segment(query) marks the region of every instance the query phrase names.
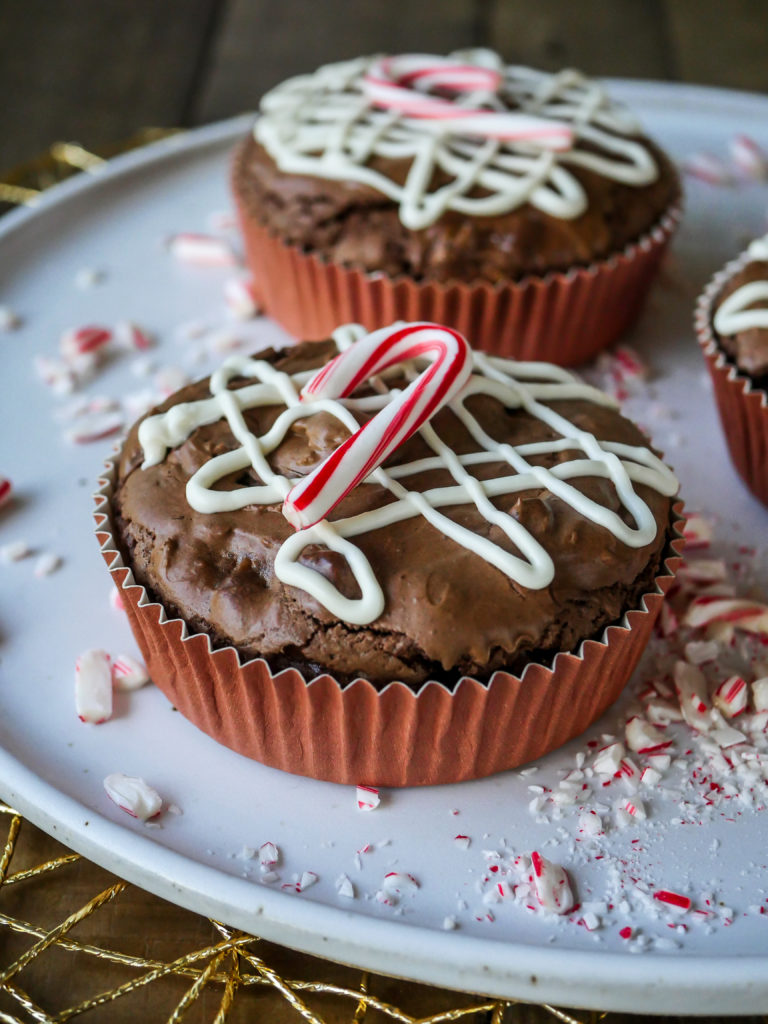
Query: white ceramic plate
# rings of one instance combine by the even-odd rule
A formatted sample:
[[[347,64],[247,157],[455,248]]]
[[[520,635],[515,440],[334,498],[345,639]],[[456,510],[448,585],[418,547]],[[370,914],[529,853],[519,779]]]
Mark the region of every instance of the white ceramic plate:
[[[177,903],[311,953],[405,977],[484,993],[562,1004],[655,1012],[751,1013],[768,1010],[768,919],[747,909],[764,900],[766,818],[753,812],[693,829],[671,825],[674,810],[659,800],[649,821],[605,840],[612,862],[643,850],[638,866],[658,888],[711,888],[735,910],[733,926],[669,932],[666,919],[637,913],[632,925],[651,940],[644,953],[618,936],[623,921],[609,913],[598,932],[509,906],[495,907],[492,924],[473,885],[484,869],[483,848],[541,849],[570,868],[582,899],[600,900],[610,888],[601,862],[574,858],[573,838],[562,824],[537,824],[527,809],[530,782],[559,779],[584,739],[544,760],[534,780],[515,773],[461,786],[390,792],[374,814],[357,812],[353,790],[281,774],[220,748],[170,709],[162,694],[149,688],[119,701],[114,719],[101,727],[84,727],[73,714],[72,678],[75,656],[88,646],[134,650],[126,625],[108,603],[109,580],[91,530],[92,491],[110,442],[72,447],[63,440],[53,410],[67,401],[54,399],[33,374],[33,353],[56,354],[60,332],[71,325],[133,319],[161,340],[152,357],[158,365],[184,365],[196,343],[179,344],[173,333],[181,322],[225,323],[221,286],[231,271],[184,266],[170,258],[162,240],[178,230],[206,230],[210,212],[229,208],[226,171],[231,144],[248,129],[247,117],[188,133],[115,160],[98,175],[80,177],[47,193],[34,209],[15,212],[0,222],[0,301],[24,318],[21,329],[0,336],[2,408],[0,472],[13,478],[19,500],[0,514],[0,546],[20,539],[65,558],[61,569],[45,579],[34,578],[32,558],[0,568],[0,791],[8,801],[60,840],[124,877]],[[654,403],[637,399],[631,411],[644,420],[679,472],[687,505],[718,516],[725,545],[767,539],[768,515],[747,493],[730,467],[690,325],[693,299],[709,274],[765,227],[768,186],[719,187],[690,183],[685,224],[675,244],[674,280],[656,288],[642,322],[628,339],[656,369]],[[639,111],[648,128],[677,159],[703,149],[724,155],[735,132],[747,131],[768,148],[768,101],[754,96],[669,85],[618,82],[614,91]],[[143,776],[184,811],[151,830],[130,819],[105,798],[101,779],[115,770]],[[280,845],[282,881],[306,869],[321,880],[301,896],[259,883],[258,865],[233,855],[269,839]],[[391,865],[415,875],[421,888],[394,909],[371,898]],[[86,393],[112,396],[141,386],[124,357],[109,366]],[[262,319],[245,328],[259,345],[285,340],[276,326]],[[75,276],[82,268],[98,268],[105,278],[91,289],[76,288]],[[354,881],[356,900],[339,899],[334,882],[343,871]],[[452,841],[457,831],[472,837],[471,849],[462,852]],[[355,851],[367,843],[378,844],[355,865]],[[445,915],[455,915],[459,928],[443,931]],[[589,735],[611,730],[614,713]]]

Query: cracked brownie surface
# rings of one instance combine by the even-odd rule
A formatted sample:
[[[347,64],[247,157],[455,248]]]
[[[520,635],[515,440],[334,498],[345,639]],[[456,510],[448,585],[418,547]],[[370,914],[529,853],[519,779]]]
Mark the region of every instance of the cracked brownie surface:
[[[172,614],[184,618],[192,631],[207,633],[215,646],[235,645],[243,659],[265,657],[273,671],[296,666],[309,678],[326,670],[343,682],[362,675],[380,686],[397,679],[415,687],[429,678],[451,683],[466,673],[483,680],[499,667],[519,673],[528,661],[551,659],[557,651],[574,649],[640,603],[641,596],[650,590],[666,553],[672,500],[641,484],[635,487],[658,523],[653,543],[632,549],[542,487],[493,499],[496,506],[512,513],[544,547],[556,565],[553,583],[539,591],[525,588],[417,516],[355,537],[385,594],[384,613],[369,625],[359,626],[340,621],[306,592],[280,582],[274,571],[275,553],[293,531],[276,504],[208,514],[195,511],[186,500],[186,482],[208,459],[237,445],[225,419],[198,428],[158,464],[142,470],[143,455],[135,424],[122,449],[111,512],[118,541],[137,581]],[[295,422],[269,460],[274,470],[292,478],[306,474],[349,435],[331,414],[320,413]],[[549,426],[520,409],[506,409],[498,400],[477,395],[466,403],[489,436],[513,445],[556,437]],[[641,431],[612,408],[577,399],[558,401],[557,410],[598,438],[648,447]],[[358,596],[357,585],[343,556],[316,544],[305,549],[300,560],[324,574],[346,597]],[[257,355],[289,374],[322,366],[336,351],[332,343],[322,342]],[[329,517],[349,517],[393,500],[390,492],[376,483],[364,483],[351,492]],[[442,509],[452,518],[516,554],[513,543],[470,504]],[[460,454],[474,449],[465,428],[447,407],[431,421],[438,435]],[[575,487],[626,518],[611,480],[595,476],[574,479]],[[263,434],[279,415],[279,406],[250,408],[244,415],[253,434]],[[432,453],[417,434],[399,449],[387,465],[419,459]],[[207,379],[182,389],[153,412],[208,396]],[[420,490],[450,484],[448,472],[439,468],[409,478],[409,487]],[[231,489],[259,483],[251,469],[223,478],[216,486]],[[479,479],[513,471],[504,463],[486,462],[472,469]],[[575,457],[567,450],[531,457],[531,462],[549,466]],[[246,383],[235,378],[230,388]]]

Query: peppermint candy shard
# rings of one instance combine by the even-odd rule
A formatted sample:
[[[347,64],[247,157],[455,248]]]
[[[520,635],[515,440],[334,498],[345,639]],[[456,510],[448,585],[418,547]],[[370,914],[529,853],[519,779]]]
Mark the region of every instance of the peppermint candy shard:
[[[344,898],[352,899],[356,898],[356,895],[353,884],[346,874],[342,874],[337,879],[335,884],[338,895]]]
[[[568,876],[564,868],[560,865],[546,859],[537,851],[533,851],[531,855],[532,873],[529,879],[532,883],[537,901],[543,910],[559,914],[565,914],[574,907],[574,900]]]
[[[768,676],[753,680],[752,687],[753,704],[755,711],[759,713],[768,712]]]
[[[363,785],[356,786],[356,797],[358,809],[367,812],[374,810],[379,806],[380,802],[379,790],[377,788]]]
[[[280,857],[279,848],[272,842],[267,841],[259,849],[259,862],[262,868],[270,868],[279,863]]]
[[[158,815],[162,809],[162,799],[155,789],[148,785],[146,781],[139,777],[132,777],[119,772],[107,776],[103,781],[104,789],[111,800],[133,817],[146,821]]]
[[[149,683],[149,677],[146,667],[142,662],[130,655],[122,654],[116,656],[112,661],[112,676],[113,684],[118,690],[129,691],[138,689]]]
[[[4,505],[10,501],[12,494],[12,484],[9,478],[0,476],[0,507]]]
[[[654,899],[678,910],[683,911],[688,911],[691,907],[691,899],[684,895],[668,890],[660,890],[653,893]]]
[[[667,739],[662,731],[639,716],[634,716],[627,721],[625,728],[625,736],[628,748],[636,753],[648,753],[661,750],[671,745],[671,740]]]
[[[75,669],[75,704],[77,714],[81,721],[94,724],[100,724],[109,719],[112,713],[112,684],[111,661],[109,654],[101,649],[91,649],[82,653],[77,659]]]
[[[733,718],[745,711],[747,707],[748,689],[746,681],[738,676],[731,676],[718,686],[713,695],[713,704],[728,718]]]
[[[172,256],[183,263],[200,266],[236,266],[238,261],[232,248],[225,240],[210,235],[187,232],[172,236],[168,241],[168,248]]]
[[[418,881],[411,875],[407,873],[394,871],[386,874],[383,879],[381,888],[388,896],[398,896],[408,892],[413,892],[420,887]]]

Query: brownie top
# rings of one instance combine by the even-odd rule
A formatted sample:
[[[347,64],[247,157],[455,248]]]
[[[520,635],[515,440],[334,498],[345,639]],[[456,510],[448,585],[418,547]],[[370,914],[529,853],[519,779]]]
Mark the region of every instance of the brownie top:
[[[713,326],[720,344],[741,371],[751,377],[759,387],[768,388],[768,236],[754,241],[747,251],[745,264],[728,279],[716,300],[713,316]]]
[[[388,480],[369,478],[349,493],[329,516],[332,550],[323,531],[296,534],[281,513],[281,500],[252,490],[253,502],[241,508],[224,508],[242,488],[265,488],[274,474],[293,481],[304,476],[351,434],[331,409],[314,407],[296,418],[281,398],[337,353],[333,342],[309,343],[230,364],[227,394],[247,387],[278,388],[272,401],[242,404],[243,421],[266,455],[269,467],[258,476],[249,458],[225,461],[241,449],[226,418],[211,412],[211,382],[205,379],[181,390],[131,430],[120,455],[112,511],[117,540],[138,581],[193,629],[209,633],[215,645],[233,644],[244,658],[263,656],[274,671],[293,665],[309,676],[328,670],[343,682],[360,675],[382,685],[396,679],[415,686],[432,677],[449,682],[465,674],[486,678],[499,667],[518,672],[528,661],[573,648],[622,616],[652,587],[666,549],[675,479],[649,450],[645,437],[604,398],[562,370],[542,365],[541,375],[513,377],[517,364],[497,359],[483,364],[504,379],[493,382],[476,368],[469,393],[436,413],[430,425],[475,481],[481,481],[491,504],[458,492],[456,472],[437,459],[422,430],[400,447],[385,465]],[[294,563],[318,583],[330,583],[340,602],[357,600],[369,584],[355,557],[363,559],[383,597],[382,611],[371,622],[348,621],[322,595],[322,588],[284,583],[280,576],[288,540],[299,537]],[[378,392],[364,386],[343,404],[359,424],[371,419]],[[381,510],[402,511],[399,488],[424,494],[437,514],[431,520],[415,508],[374,521]],[[609,447],[625,469],[622,503],[608,460],[586,440],[590,434]],[[527,565],[551,563],[551,579],[543,586],[524,586]],[[206,501],[221,511],[199,511],[190,478],[202,472]],[[141,447],[149,422],[162,425],[162,451]],[[488,542],[483,556],[461,542],[462,531]],[[484,436],[511,448],[491,454],[477,439]],[[563,441],[562,422],[579,432],[579,440]],[[190,410],[206,409],[205,422],[189,420]],[[516,578],[505,565],[516,559],[523,568]],[[510,400],[511,393],[528,395],[524,403]],[[156,463],[141,468],[148,451]],[[389,389],[406,382],[387,377]],[[515,486],[519,473],[525,474],[525,487]],[[555,471],[537,478],[538,466]],[[585,497],[596,506],[576,508]]]
[[[376,59],[368,58],[328,66],[280,85],[265,97],[253,133],[237,151],[234,168],[234,187],[242,208],[287,242],[349,267],[420,279],[498,282],[586,265],[621,251],[650,231],[681,196],[678,177],[670,162],[622,109],[609,100],[600,86],[573,71],[554,75],[503,65],[497,56],[482,50],[459,55],[472,65],[492,67],[500,82],[496,89],[468,95],[442,87],[426,96],[430,101],[451,102],[464,111],[468,102],[493,115],[523,115],[545,125],[562,125],[570,133],[564,150],[552,150],[546,138],[510,139],[468,135],[459,122],[412,118],[401,112],[378,108],[364,90]]]

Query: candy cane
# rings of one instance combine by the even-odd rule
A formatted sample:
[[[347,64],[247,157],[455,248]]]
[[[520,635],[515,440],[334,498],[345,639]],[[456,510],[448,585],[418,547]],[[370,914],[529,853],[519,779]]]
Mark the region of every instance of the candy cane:
[[[502,80],[499,72],[484,68],[450,63],[435,63],[433,58],[410,55],[383,59],[373,64],[363,78],[363,91],[374,106],[399,112],[413,118],[442,121],[445,127],[466,133],[490,138],[533,142],[542,147],[558,151],[570,149],[573,143],[573,130],[568,124],[555,120],[534,117],[507,110],[501,111],[462,107],[450,100],[427,95],[410,87],[418,82],[423,88],[436,87],[448,88],[456,92],[480,91],[497,92]]]
[[[459,332],[431,323],[416,323],[381,329],[370,334],[343,352],[318,372],[302,390],[302,400],[334,399],[349,395],[362,382],[396,364],[421,357],[430,359],[430,365],[371,420],[367,422],[289,492],[283,505],[283,515],[297,529],[309,527],[324,518],[337,504],[442,407],[453,399],[469,378],[472,364],[469,345]]]

